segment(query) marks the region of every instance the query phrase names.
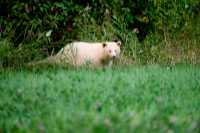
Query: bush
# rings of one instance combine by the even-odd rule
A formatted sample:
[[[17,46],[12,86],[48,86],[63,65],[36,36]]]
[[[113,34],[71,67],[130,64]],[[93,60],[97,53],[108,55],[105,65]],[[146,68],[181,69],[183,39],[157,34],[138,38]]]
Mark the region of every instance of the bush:
[[[54,0],[50,1],[46,0],[17,0],[13,1],[8,0],[0,2],[0,34],[1,40],[10,40],[9,44],[12,52],[21,54],[17,54],[16,58],[23,58],[23,54],[30,58],[22,59],[27,62],[33,59],[39,59],[57,52],[58,50],[69,42],[76,40],[87,41],[97,41],[112,40],[118,38],[123,42],[125,54],[130,57],[140,62],[147,63],[151,60],[151,62],[159,62],[166,57],[156,58],[163,55],[158,52],[168,45],[170,49],[169,43],[180,38],[187,42],[194,40],[199,41],[199,22],[200,3],[195,0],[182,0],[178,1],[168,0],[139,0],[135,1],[129,0],[125,1],[117,0],[109,0],[105,1],[99,0],[78,0],[70,1]],[[8,52],[6,56],[2,56],[2,62],[8,62],[2,64],[12,65]],[[46,37],[46,32],[52,31],[51,37]],[[18,52],[20,48],[22,53]]]

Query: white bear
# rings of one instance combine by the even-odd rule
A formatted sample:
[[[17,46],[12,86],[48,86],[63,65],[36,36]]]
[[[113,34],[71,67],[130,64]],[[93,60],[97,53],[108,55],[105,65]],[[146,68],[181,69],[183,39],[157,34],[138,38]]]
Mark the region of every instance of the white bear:
[[[75,66],[85,65],[100,66],[111,66],[114,59],[116,59],[120,54],[120,50],[121,42],[119,41],[115,42],[101,42],[103,43],[97,42],[74,42],[72,43],[67,45],[58,52],[59,53],[52,57],[51,58],[57,63],[68,63]]]
[[[69,64],[75,66],[87,65],[92,66],[98,66],[96,67],[105,66],[111,66],[114,59],[116,59],[120,54],[120,48],[121,44],[120,40],[115,42],[73,42],[67,45],[59,51],[56,55],[52,56],[49,57],[43,60],[35,62],[32,62],[28,63],[29,66],[41,64],[45,63],[52,64],[52,63],[59,64]]]

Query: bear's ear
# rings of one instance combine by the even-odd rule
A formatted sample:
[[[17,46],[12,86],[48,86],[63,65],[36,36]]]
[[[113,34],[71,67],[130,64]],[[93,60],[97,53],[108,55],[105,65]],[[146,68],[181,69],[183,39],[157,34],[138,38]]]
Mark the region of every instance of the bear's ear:
[[[121,46],[121,41],[118,41],[116,42],[118,46]]]
[[[104,42],[105,43],[102,43],[103,48],[107,46],[108,45]]]

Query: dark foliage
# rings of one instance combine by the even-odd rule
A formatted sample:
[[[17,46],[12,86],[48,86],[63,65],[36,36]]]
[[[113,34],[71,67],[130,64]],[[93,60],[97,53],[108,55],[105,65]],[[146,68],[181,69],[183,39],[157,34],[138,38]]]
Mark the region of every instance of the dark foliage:
[[[192,27],[198,27],[199,25],[197,21],[200,14],[200,2],[193,0],[182,0],[178,1],[168,0],[128,0],[124,1],[118,0],[105,0],[107,1],[99,0],[60,0],[5,0],[0,2],[0,38],[8,39],[11,43],[11,48],[18,49],[27,49],[32,55],[29,59],[35,58],[34,55],[47,56],[52,55],[52,51],[56,52],[67,43],[76,40],[82,40],[85,38],[81,36],[81,30],[88,30],[90,25],[96,26],[96,31],[85,31],[84,34],[94,34],[103,32],[101,28],[110,24],[114,30],[111,30],[113,38],[121,39],[127,46],[127,50],[131,49],[131,47],[136,47],[127,43],[127,39],[123,37],[128,33],[135,33],[139,41],[143,44],[144,40],[150,35],[155,35],[158,39],[152,43],[157,43],[160,37],[165,39],[165,33],[170,33],[171,38],[175,38],[180,34],[188,37],[192,36],[196,38],[199,34],[198,29]],[[45,34],[50,31],[52,31],[51,37],[46,37]],[[33,51],[37,51],[37,53],[32,53]],[[130,37],[128,41],[131,42]],[[103,38],[109,38],[108,36]]]

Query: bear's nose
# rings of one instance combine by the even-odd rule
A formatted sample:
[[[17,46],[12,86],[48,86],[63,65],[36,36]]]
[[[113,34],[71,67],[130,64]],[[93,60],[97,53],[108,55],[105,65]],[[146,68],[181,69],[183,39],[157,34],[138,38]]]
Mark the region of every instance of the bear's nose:
[[[111,58],[115,59],[116,57],[116,55],[112,55],[114,56]]]

